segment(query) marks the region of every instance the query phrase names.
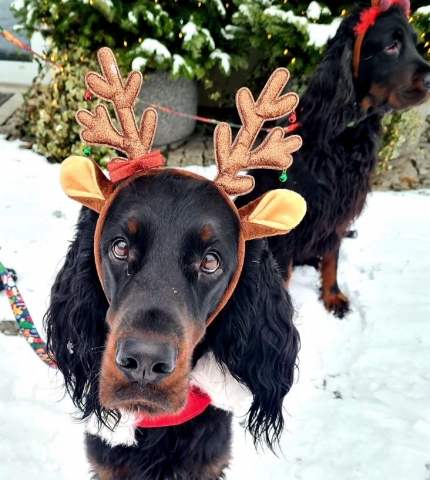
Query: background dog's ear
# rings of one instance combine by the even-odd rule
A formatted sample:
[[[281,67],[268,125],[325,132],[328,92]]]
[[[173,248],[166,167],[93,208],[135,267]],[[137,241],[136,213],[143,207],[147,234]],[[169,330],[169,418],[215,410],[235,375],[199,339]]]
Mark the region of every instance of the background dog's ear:
[[[47,344],[53,358],[64,376],[65,386],[79,412],[80,418],[85,418],[95,412],[100,419],[97,378],[99,372],[105,339],[105,317],[108,306],[106,298],[98,279],[93,255],[94,232],[98,215],[84,207],[80,215],[75,238],[70,246],[63,266],[57,276],[51,290],[50,306],[44,318],[47,335]]]
[[[232,375],[247,386],[253,395],[253,399],[248,416],[248,427],[256,444],[265,442],[271,450],[279,441],[284,425],[282,410],[283,399],[293,384],[296,361],[299,348],[299,335],[293,323],[294,310],[275,261],[268,248],[266,239],[247,241],[244,266],[237,288],[226,306],[207,331],[216,359],[227,366]]]
[[[308,144],[316,141],[320,144],[327,144],[329,140],[338,136],[346,127],[355,113],[355,92],[352,73],[352,53],[354,36],[353,29],[355,19],[351,19],[351,21],[342,23],[333,39],[329,41],[330,48],[326,47],[329,53],[324,56],[309,81],[305,95],[302,96],[299,107],[299,115],[298,120],[301,126],[301,133]],[[321,128],[314,127],[319,124]]]

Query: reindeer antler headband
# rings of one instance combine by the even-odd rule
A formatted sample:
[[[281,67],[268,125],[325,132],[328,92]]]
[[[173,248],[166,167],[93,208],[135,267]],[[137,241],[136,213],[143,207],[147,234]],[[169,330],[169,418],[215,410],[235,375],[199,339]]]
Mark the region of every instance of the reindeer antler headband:
[[[285,138],[283,129],[278,127],[272,130],[262,144],[251,152],[251,147],[265,121],[272,120],[288,115],[298,105],[298,96],[294,93],[280,95],[290,76],[286,69],[279,68],[273,73],[256,102],[248,89],[242,87],[237,94],[236,101],[243,125],[232,144],[230,127],[226,124],[218,125],[213,136],[218,174],[213,183],[237,216],[241,225],[238,242],[238,267],[231,280],[228,288],[216,309],[207,320],[207,325],[211,322],[227,302],[236,287],[243,265],[245,245],[246,240],[287,233],[301,221],[306,211],[306,204],[302,197],[296,193],[285,189],[271,191],[238,210],[228,195],[244,195],[254,188],[254,178],[248,175],[238,176],[239,171],[250,168],[286,169],[292,162],[291,153],[299,149],[301,145],[301,138],[295,135]],[[136,124],[132,108],[140,90],[142,79],[141,72],[132,71],[124,84],[121,78],[115,58],[110,49],[102,48],[97,55],[103,76],[90,71],[86,76],[87,87],[93,94],[113,104],[121,131],[113,126],[106,108],[100,104],[96,106],[93,113],[83,110],[77,111],[77,119],[82,127],[81,140],[93,145],[106,145],[124,152],[130,160],[115,157],[108,165],[111,180],[107,179],[96,163],[86,157],[73,156],[64,161],[61,167],[60,179],[63,190],[73,199],[99,213],[94,240],[95,261],[100,281],[103,287],[101,260],[99,248],[100,239],[107,214],[119,191],[140,176],[157,174],[163,162],[159,151],[150,152],[157,121],[156,111],[149,108],[143,113],[139,128]],[[179,169],[168,169],[174,173],[210,182],[204,177]]]
[[[371,7],[367,8],[360,13],[360,19],[358,24],[354,28],[354,32],[356,35],[353,54],[353,75],[356,79],[359,73],[360,53],[363,40],[366,33],[369,27],[373,26],[378,16],[382,13],[386,11],[395,4],[399,5],[399,6],[406,16],[408,16],[410,12],[410,0],[372,0]]]

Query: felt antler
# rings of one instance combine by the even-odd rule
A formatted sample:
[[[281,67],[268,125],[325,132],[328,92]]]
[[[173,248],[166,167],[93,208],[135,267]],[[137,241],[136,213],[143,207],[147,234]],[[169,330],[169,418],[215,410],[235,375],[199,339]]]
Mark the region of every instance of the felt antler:
[[[236,104],[243,124],[232,145],[231,138],[231,130],[229,125],[225,123],[220,124],[215,128],[214,137],[215,156],[219,174],[214,181],[219,186],[229,195],[243,195],[250,192],[254,187],[254,178],[248,175],[242,176],[236,175],[242,170],[253,168],[262,168],[283,170],[289,167],[292,162],[291,153],[298,150],[302,144],[301,138],[295,134],[284,139],[284,130],[279,127],[273,129],[259,147],[251,151],[252,146],[264,122],[268,120],[274,120],[287,115],[295,109],[298,103],[298,97],[294,92],[279,96],[289,79],[289,71],[283,68],[278,68],[271,76],[259,97],[255,103],[251,92],[246,88],[241,88],[236,95]]]
[[[132,71],[127,78],[125,86],[120,75],[116,60],[110,48],[103,47],[98,52],[98,59],[103,76],[91,71],[86,76],[86,83],[88,88],[94,95],[112,103],[121,129],[122,134],[113,126],[106,107],[102,105],[97,105],[92,113],[86,110],[79,110],[76,116],[79,123],[83,128],[81,132],[81,139],[90,144],[108,146],[119,150],[126,154],[129,159],[136,159],[150,152],[157,122],[157,115],[154,109],[150,108],[146,109],[142,116],[139,129],[137,127],[133,110],[133,105],[139,93],[142,82],[142,74],[137,71]],[[123,161],[125,159],[113,159]]]

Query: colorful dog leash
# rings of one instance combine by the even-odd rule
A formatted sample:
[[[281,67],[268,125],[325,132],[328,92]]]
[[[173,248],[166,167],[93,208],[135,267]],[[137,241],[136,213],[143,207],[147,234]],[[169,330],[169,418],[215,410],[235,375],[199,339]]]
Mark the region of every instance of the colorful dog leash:
[[[56,364],[49,357],[47,350],[47,346],[40,336],[36,328],[25,303],[17,287],[13,278],[0,261],[0,276],[14,316],[17,323],[25,339],[32,349],[42,361],[52,368],[57,368]]]

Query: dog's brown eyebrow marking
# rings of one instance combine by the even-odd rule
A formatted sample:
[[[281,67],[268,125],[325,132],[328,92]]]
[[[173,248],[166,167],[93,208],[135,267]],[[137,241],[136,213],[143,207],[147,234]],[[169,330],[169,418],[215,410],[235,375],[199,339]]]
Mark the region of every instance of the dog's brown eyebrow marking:
[[[137,219],[134,217],[132,217],[127,223],[127,227],[128,233],[132,235],[135,234],[136,234],[138,227],[137,223]]]
[[[203,225],[199,233],[200,234],[200,238],[204,243],[208,242],[211,238],[212,237],[212,233],[211,229],[209,225]]]

